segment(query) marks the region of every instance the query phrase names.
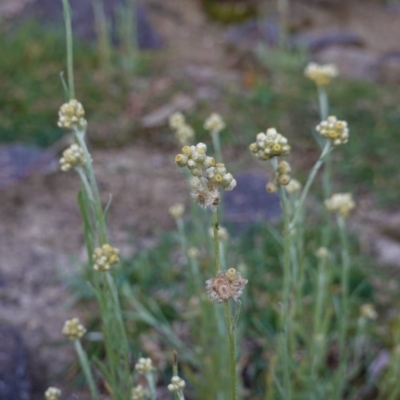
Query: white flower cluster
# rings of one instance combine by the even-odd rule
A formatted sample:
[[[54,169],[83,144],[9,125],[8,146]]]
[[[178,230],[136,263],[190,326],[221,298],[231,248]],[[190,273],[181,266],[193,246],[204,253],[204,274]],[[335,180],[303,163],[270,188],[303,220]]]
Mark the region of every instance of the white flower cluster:
[[[192,127],[186,123],[185,118],[183,114],[179,112],[176,112],[170,116],[169,121],[169,125],[171,129],[175,130],[175,135],[179,142],[184,145],[191,141],[194,137],[194,131]]]
[[[46,390],[45,395],[45,399],[48,400],[58,400],[61,395],[61,390],[57,388],[53,387],[50,387]]]
[[[177,219],[181,217],[185,211],[185,207],[183,204],[179,203],[177,203],[170,207],[169,210],[170,215],[174,218]]]
[[[76,144],[72,144],[70,147],[63,151],[63,155],[59,161],[61,170],[65,172],[77,167],[83,166],[86,162],[86,158],[84,152],[82,148]]]
[[[62,330],[62,334],[66,337],[71,340],[75,340],[79,339],[85,335],[86,331],[85,327],[81,324],[78,318],[74,318],[66,321]]]
[[[338,193],[332,195],[330,199],[325,200],[325,205],[328,211],[337,213],[343,217],[347,217],[351,210],[355,209],[355,203],[350,193]]]
[[[300,182],[294,179],[291,179],[289,183],[286,186],[286,191],[290,194],[297,192],[301,189],[301,185]]]
[[[373,304],[368,303],[361,305],[360,310],[361,314],[364,318],[372,320],[376,320],[378,316],[378,314]]]
[[[275,128],[269,128],[265,133],[261,133],[257,134],[255,143],[250,144],[249,149],[261,160],[268,160],[276,156],[284,156],[290,154],[290,146],[287,139],[281,134],[277,132]]]
[[[145,388],[142,385],[138,385],[132,389],[132,391],[131,400],[142,400],[146,398],[147,396],[147,392]]]
[[[59,117],[58,126],[62,128],[69,129],[74,128],[81,129],[85,129],[87,125],[87,122],[84,117],[85,113],[84,109],[81,103],[74,99],[72,99],[67,103],[63,104],[60,108],[59,113]]]
[[[216,207],[219,203],[219,187],[223,188],[227,191],[233,190],[237,183],[232,174],[227,172],[225,165],[222,163],[215,163],[215,159],[206,155],[207,148],[204,143],[200,143],[195,146],[185,146],[182,150],[183,154],[178,154],[175,158],[176,164],[181,167],[187,167],[193,176],[191,181],[192,193],[192,197],[197,201],[199,205],[206,207]]]
[[[348,142],[349,132],[348,125],[346,121],[340,121],[334,116],[329,116],[326,120],[321,122],[316,128],[320,135],[325,138],[331,140],[334,145],[338,145],[343,144]]]
[[[115,248],[108,244],[104,244],[101,248],[97,248],[94,250],[93,257],[94,264],[93,266],[94,270],[107,271],[111,269],[111,266],[119,262],[119,249]]]
[[[325,86],[329,84],[333,78],[338,77],[338,71],[337,67],[333,64],[320,65],[316,63],[312,62],[307,65],[304,72],[306,77],[313,81],[318,86]]]
[[[221,116],[217,113],[212,113],[206,120],[204,124],[204,129],[210,132],[214,132],[218,133],[224,129],[226,125]]]
[[[171,382],[168,386],[168,390],[172,392],[182,391],[185,387],[186,385],[185,381],[178,376],[174,376],[171,378]]]
[[[136,364],[135,367],[136,372],[140,374],[144,374],[152,372],[154,369],[152,361],[150,358],[145,358],[141,357]]]

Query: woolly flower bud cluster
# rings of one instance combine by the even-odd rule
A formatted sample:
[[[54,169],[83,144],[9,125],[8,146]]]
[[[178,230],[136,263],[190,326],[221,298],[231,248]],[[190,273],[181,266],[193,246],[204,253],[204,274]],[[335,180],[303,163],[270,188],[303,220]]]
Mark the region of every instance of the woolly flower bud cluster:
[[[355,203],[350,193],[339,193],[337,194],[333,194],[330,199],[325,200],[325,205],[328,211],[337,213],[343,217],[347,217],[351,210],[355,209]]]
[[[338,71],[337,67],[333,64],[320,65],[316,63],[312,62],[307,65],[304,72],[306,77],[313,81],[318,86],[325,86],[329,84],[333,78],[338,77]]]
[[[94,264],[93,266],[94,270],[106,271],[110,270],[113,265],[119,262],[119,249],[115,248],[108,244],[104,244],[101,248],[95,248],[93,255],[93,260]]]
[[[60,108],[59,113],[59,117],[58,126],[62,128],[69,129],[75,128],[80,129],[85,129],[87,125],[87,121],[84,118],[85,112],[83,107],[81,103],[74,99],[72,99],[67,103],[63,104]]]
[[[170,116],[169,121],[169,125],[171,129],[175,130],[175,135],[178,140],[182,145],[187,144],[190,140],[194,138],[194,131],[192,127],[186,123],[184,115],[180,112],[176,112]]]
[[[227,229],[221,226],[219,226],[218,229],[218,238],[219,240],[224,242],[228,240],[229,236]],[[209,228],[209,233],[210,237],[214,239],[214,230],[211,226],[211,228]]]
[[[135,367],[136,372],[140,374],[144,374],[152,372],[154,369],[152,361],[150,358],[145,358],[141,357],[136,364]]]
[[[274,157],[279,156],[284,156],[290,154],[290,146],[287,139],[281,134],[277,132],[275,128],[269,128],[265,133],[261,133],[257,134],[255,143],[250,144],[249,148],[251,152],[253,152],[258,159],[262,160],[268,160]]]
[[[131,400],[142,400],[146,398],[147,394],[147,392],[145,388],[141,385],[138,385],[132,389],[131,398]]]
[[[291,179],[289,183],[286,186],[286,191],[290,194],[292,194],[296,192],[300,191],[301,187],[301,186],[300,182],[294,179]]]
[[[175,219],[181,218],[184,213],[185,209],[184,205],[180,203],[177,203],[170,207],[169,210],[170,215]]]
[[[63,155],[59,161],[61,170],[65,172],[77,167],[83,166],[86,162],[86,158],[83,149],[76,144],[72,144],[70,147],[63,151]]]
[[[278,166],[276,170],[276,174],[274,180],[275,181],[270,181],[266,186],[266,188],[267,192],[272,193],[276,192],[279,185],[281,185],[285,186],[289,184],[291,180],[291,175],[290,177],[291,169],[290,164],[284,160],[280,160]]]
[[[226,271],[219,271],[215,277],[206,281],[206,289],[211,299],[218,302],[222,302],[232,298],[235,302],[239,299],[243,292],[245,286],[249,281],[243,278],[242,278],[241,274],[234,269],[235,268],[231,268]]]
[[[210,132],[214,132],[218,133],[223,130],[226,126],[226,125],[224,121],[221,116],[217,113],[212,113],[206,120],[204,124],[204,129]]]
[[[334,145],[338,145],[343,144],[348,142],[349,135],[349,131],[347,122],[338,120],[335,116],[329,116],[326,120],[321,122],[316,128],[320,135],[325,138],[331,140]]]
[[[178,376],[174,376],[171,378],[171,382],[168,386],[168,390],[172,392],[176,392],[181,391],[185,388],[186,384],[184,380]]]
[[[81,338],[85,335],[86,331],[85,327],[81,324],[78,318],[74,318],[66,321],[62,330],[62,334],[66,337],[71,340],[77,340]]]
[[[181,167],[187,167],[191,173],[193,177],[191,181],[192,196],[200,206],[213,208],[219,205],[219,186],[228,191],[233,190],[237,183],[232,174],[227,172],[225,165],[222,163],[215,163],[215,159],[206,155],[207,147],[204,143],[199,143],[195,146],[184,146],[182,150],[183,154],[178,154],[175,158],[176,164]]]
[[[48,400],[58,400],[61,395],[61,390],[57,388],[53,387],[50,387],[46,390],[45,395],[45,399]]]

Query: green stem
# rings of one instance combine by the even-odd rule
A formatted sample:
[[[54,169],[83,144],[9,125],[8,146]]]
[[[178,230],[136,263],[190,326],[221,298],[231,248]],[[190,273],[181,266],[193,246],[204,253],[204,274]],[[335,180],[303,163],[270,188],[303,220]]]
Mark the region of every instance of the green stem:
[[[230,309],[228,301],[225,301],[224,304],[225,317],[228,330],[229,346],[230,373],[230,386],[231,400],[237,400],[237,388],[236,365],[236,359],[235,336],[235,330],[233,329]]]
[[[73,41],[71,23],[71,9],[68,0],[63,0],[64,17],[66,33],[67,60],[67,66],[68,82],[70,100],[75,98],[74,80],[73,63]]]
[[[214,244],[215,260],[215,267],[216,273],[220,272],[221,270],[220,254],[220,250],[218,232],[219,229],[218,224],[218,216],[217,209],[214,209],[212,212],[213,235],[214,236],[213,240]]]
[[[318,96],[319,104],[320,116],[322,122],[328,118],[329,111],[329,107],[328,98],[325,86],[319,86],[317,87],[318,91]]]
[[[280,190],[282,207],[284,216],[284,260],[283,295],[283,333],[284,337],[283,350],[284,376],[284,380],[285,400],[291,400],[292,394],[290,376],[290,360],[289,356],[290,352],[290,328],[291,330],[290,302],[291,273],[290,266],[290,254],[291,244],[290,233],[291,229],[289,223],[289,205],[285,190],[282,186]]]
[[[187,264],[187,244],[185,231],[184,226],[184,222],[182,218],[183,217],[180,217],[176,219],[176,222],[182,249],[184,259],[184,263]]]
[[[340,318],[339,350],[340,358],[340,372],[339,398],[343,389],[345,377],[346,356],[345,349],[345,345],[348,326],[348,311],[349,289],[349,277],[350,263],[348,243],[348,239],[346,229],[346,225],[344,217],[338,215],[337,218],[339,229],[341,244],[342,272],[341,277],[341,292],[342,300]]]
[[[325,145],[319,158],[313,167],[308,177],[307,181],[303,190],[292,220],[290,223],[290,231],[295,225],[296,221],[300,214],[306,198],[312,184],[318,171],[324,162],[325,157],[331,149],[331,142],[328,140]]]
[[[89,388],[91,392],[92,400],[99,400],[99,396],[98,395],[96,386],[93,377],[90,367],[89,361],[85,352],[82,347],[81,343],[79,339],[78,339],[74,341],[75,348],[79,359],[79,361],[82,369],[89,386]]]
[[[146,375],[145,375],[149,390],[150,394],[150,399],[152,400],[156,400],[156,389],[154,377],[153,373],[149,372],[151,373],[146,373]]]
[[[214,149],[216,161],[218,163],[222,163],[223,161],[222,153],[221,148],[220,140],[220,136],[218,131],[213,131],[212,130],[211,135]]]

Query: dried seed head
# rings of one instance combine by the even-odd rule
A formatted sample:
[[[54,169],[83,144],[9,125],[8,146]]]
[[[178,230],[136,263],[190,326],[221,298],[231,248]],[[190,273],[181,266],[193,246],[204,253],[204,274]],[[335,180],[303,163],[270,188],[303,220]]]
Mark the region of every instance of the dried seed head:
[[[86,331],[85,327],[81,324],[78,318],[74,318],[66,321],[62,330],[62,334],[66,337],[71,340],[77,340],[84,336],[86,332]]]
[[[213,210],[217,208],[220,202],[220,195],[218,191],[214,189],[210,189],[200,184],[195,188],[191,192],[192,198],[196,201],[198,205],[204,208],[209,208]]]
[[[179,203],[178,203],[176,204],[175,204],[169,208],[169,212],[172,217],[176,219],[180,218],[184,214],[185,208],[183,204]]]
[[[346,121],[340,121],[334,116],[329,116],[326,120],[321,122],[316,128],[320,135],[325,138],[331,141],[334,145],[338,145],[343,144],[348,142],[349,136],[349,132],[348,125]]]
[[[46,390],[45,395],[45,399],[48,400],[58,400],[61,395],[61,390],[57,388],[53,387],[50,387]]]
[[[152,372],[154,369],[152,361],[150,358],[145,358],[141,357],[138,361],[135,366],[135,371],[140,374],[144,374]]]
[[[213,132],[219,133],[221,131],[226,127],[225,123],[220,115],[216,113],[212,113],[206,120],[204,124],[204,129],[208,131]]]
[[[333,64],[320,65],[316,63],[312,62],[307,65],[304,72],[306,77],[313,81],[318,86],[325,86],[329,84],[333,78],[338,77],[338,71],[337,67]]]
[[[86,129],[87,123],[84,118],[85,112],[83,107],[81,103],[74,99],[72,99],[67,103],[63,104],[60,108],[59,113],[59,117],[58,126],[62,128],[69,129],[75,128],[76,129]]]
[[[350,211],[354,209],[356,205],[350,193],[338,193],[332,195],[330,199],[325,200],[325,205],[328,211],[337,213],[343,217],[347,217],[349,215]]]
[[[211,299],[218,302],[222,302],[232,298],[235,302],[239,299],[243,292],[245,285],[249,282],[245,279],[234,269],[232,268],[227,271],[221,271],[213,278],[206,281],[206,289]]]
[[[94,250],[93,257],[94,264],[93,267],[96,270],[102,271],[106,271],[110,270],[113,265],[119,263],[119,249],[115,248],[108,244],[104,244],[101,248],[97,248]]]

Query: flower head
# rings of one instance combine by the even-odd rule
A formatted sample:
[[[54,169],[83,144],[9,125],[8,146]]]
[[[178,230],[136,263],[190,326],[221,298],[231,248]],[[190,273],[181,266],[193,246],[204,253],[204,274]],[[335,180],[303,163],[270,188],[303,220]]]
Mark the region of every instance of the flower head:
[[[101,248],[95,248],[93,255],[93,263],[94,261],[93,269],[101,271],[106,271],[110,270],[113,265],[119,262],[119,249],[115,248],[108,244],[104,244]]]
[[[190,247],[187,252],[188,257],[193,260],[197,259],[198,258],[200,253],[198,249],[195,247]]]
[[[301,189],[301,185],[297,180],[293,179],[291,179],[289,183],[286,185],[286,189],[289,194],[295,193]]]
[[[184,123],[185,125],[185,118],[183,114],[179,112],[174,112],[169,118],[169,125],[171,129],[176,129],[180,128]]]
[[[316,256],[321,259],[326,259],[329,255],[329,250],[325,247],[319,247],[315,253]]]
[[[84,117],[85,113],[84,109],[81,103],[74,99],[72,99],[67,103],[63,104],[60,108],[59,113],[59,117],[58,126],[62,128],[69,129],[86,129],[87,123]]]
[[[220,302],[222,302],[232,298],[235,302],[239,299],[243,292],[244,287],[249,281],[243,278],[242,278],[241,274],[234,269],[235,268],[231,268],[226,271],[219,271],[215,277],[206,281],[206,288],[209,295],[211,299]]]
[[[142,400],[146,398],[147,394],[147,392],[145,388],[141,385],[138,385],[132,389],[132,391],[131,400]]]
[[[61,395],[61,390],[57,388],[53,387],[50,387],[46,390],[45,395],[45,399],[48,400],[58,400],[58,399]]]
[[[154,369],[152,361],[150,358],[145,358],[141,357],[136,364],[135,367],[136,372],[140,374],[144,374],[152,372]]]
[[[321,122],[316,128],[320,135],[325,138],[332,141],[333,145],[338,145],[343,144],[348,142],[349,132],[348,125],[346,121],[340,121],[334,116],[329,116],[326,120]]]
[[[62,334],[66,337],[71,340],[75,340],[79,339],[85,335],[86,331],[85,327],[81,324],[78,318],[74,318],[66,321],[62,330]]]
[[[361,315],[366,319],[375,320],[377,319],[378,315],[375,308],[373,304],[366,303],[368,304],[363,304],[360,308]]]
[[[261,133],[257,134],[256,138],[256,142],[252,143],[249,147],[250,151],[254,153],[256,157],[262,160],[268,160],[274,157],[279,156],[284,156],[290,154],[290,146],[287,139],[281,134],[277,132],[275,128],[269,128],[265,133]]]
[[[175,132],[175,135],[177,139],[181,145],[185,145],[191,141],[194,138],[195,134],[193,128],[189,125],[185,123],[184,123],[178,127]]]
[[[325,200],[325,205],[328,211],[337,213],[343,217],[347,217],[351,210],[355,209],[355,203],[350,193],[338,193],[332,195],[330,199]]]
[[[185,208],[183,204],[179,203],[177,203],[170,207],[169,210],[170,215],[175,219],[181,218],[184,213],[185,209]]]
[[[211,132],[217,132],[217,133],[221,131],[225,128],[226,125],[221,116],[217,113],[212,113],[206,120],[204,124],[204,129]]]
[[[83,166],[86,162],[86,158],[83,149],[76,144],[72,144],[70,147],[63,151],[63,155],[59,161],[61,170],[65,172],[77,167]]]
[[[182,391],[185,387],[186,385],[185,381],[178,376],[174,376],[171,378],[171,382],[168,386],[168,390],[172,392]]]
[[[325,86],[329,84],[333,78],[338,77],[338,72],[337,67],[333,64],[320,65],[316,63],[312,62],[307,65],[305,69],[305,76],[314,82],[318,86]]]

